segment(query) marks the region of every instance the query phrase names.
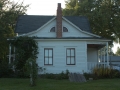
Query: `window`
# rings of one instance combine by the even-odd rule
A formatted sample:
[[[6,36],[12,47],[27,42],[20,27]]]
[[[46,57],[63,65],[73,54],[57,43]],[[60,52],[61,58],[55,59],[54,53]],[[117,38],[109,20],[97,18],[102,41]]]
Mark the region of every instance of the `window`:
[[[50,32],[55,32],[55,27],[52,27],[50,30]]]
[[[67,48],[66,51],[66,64],[69,65],[75,65],[75,48]]]
[[[51,48],[45,48],[44,51],[44,65],[53,65],[53,49]]]
[[[65,27],[63,27],[63,32],[68,32],[68,29]]]

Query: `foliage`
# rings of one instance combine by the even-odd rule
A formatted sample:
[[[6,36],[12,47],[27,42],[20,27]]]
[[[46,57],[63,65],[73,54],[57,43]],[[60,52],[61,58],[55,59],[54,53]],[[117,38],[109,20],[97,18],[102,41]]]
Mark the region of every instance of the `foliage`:
[[[13,1],[7,0],[0,0],[0,60],[4,60],[8,58],[6,57],[8,54],[8,45],[7,38],[9,38],[15,36],[15,33],[14,32],[17,19],[19,15],[21,15],[25,14],[25,13],[27,9],[28,5],[24,6],[22,1],[22,3],[14,3]]]
[[[86,80],[89,80],[89,78],[93,78],[93,80],[97,80],[98,78],[95,74],[91,73],[84,73],[83,75],[85,76]]]
[[[118,46],[117,51],[115,54],[115,55],[120,56],[120,48]]]
[[[30,84],[31,86],[35,86],[36,85],[36,81],[38,73],[38,67],[36,63],[36,60],[33,58],[29,58],[26,62],[25,67],[27,70],[27,74],[30,75]]]
[[[56,79],[68,79],[69,77],[69,70],[64,71],[66,72],[62,71]]]
[[[41,78],[51,79],[55,79],[59,80],[68,79],[69,78],[68,73],[69,75],[69,70],[64,71],[66,72],[62,71],[62,72],[58,74],[48,73],[40,75]]]
[[[40,67],[38,67],[38,71],[39,71],[41,75],[42,73],[45,74],[46,70],[46,68]]]
[[[120,21],[120,7],[119,9],[120,4],[120,0],[66,0],[66,6],[64,10],[63,8],[63,15],[66,16],[64,15],[77,16],[82,16],[80,15],[87,16],[89,18],[91,26],[93,33],[94,33],[103,37],[106,38],[114,40],[118,38],[120,38],[120,33],[119,29]]]
[[[21,37],[23,36],[19,37],[15,37],[14,40],[12,40],[10,41],[13,46],[15,46],[16,50],[16,54],[15,63],[14,62],[15,66],[15,70],[19,73],[17,74],[21,77],[24,77],[26,74],[25,75],[26,71],[25,64],[28,59],[31,58],[35,60],[37,58],[38,50],[37,42],[34,40],[34,37],[29,37],[25,36]]]
[[[14,77],[14,73],[9,64],[5,61],[1,61],[0,64],[0,79],[1,77],[3,78],[7,78],[10,77],[8,78]]]
[[[93,80],[95,80],[103,78],[120,78],[120,71],[118,71],[118,70],[106,67],[107,68],[101,67],[95,67],[92,72],[93,73],[84,73],[85,78],[88,80],[90,79],[88,78],[93,78]]]
[[[93,70],[93,74],[98,78],[120,78],[120,71],[107,67],[103,68],[105,67],[95,67]]]

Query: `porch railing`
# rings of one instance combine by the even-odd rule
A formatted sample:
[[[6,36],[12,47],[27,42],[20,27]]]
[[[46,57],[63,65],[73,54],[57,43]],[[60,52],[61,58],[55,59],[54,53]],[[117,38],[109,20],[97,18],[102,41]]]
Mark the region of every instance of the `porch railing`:
[[[88,62],[87,65],[89,71],[91,71],[96,67],[102,67],[100,66],[104,67],[107,67],[107,62]]]

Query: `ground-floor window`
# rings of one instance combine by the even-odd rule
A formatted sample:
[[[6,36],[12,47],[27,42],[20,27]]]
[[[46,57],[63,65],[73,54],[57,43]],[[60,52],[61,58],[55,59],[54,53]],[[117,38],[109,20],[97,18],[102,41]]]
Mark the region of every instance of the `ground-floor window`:
[[[53,65],[53,48],[44,48],[44,65]]]
[[[69,65],[75,65],[75,48],[67,48],[66,51],[66,64]]]

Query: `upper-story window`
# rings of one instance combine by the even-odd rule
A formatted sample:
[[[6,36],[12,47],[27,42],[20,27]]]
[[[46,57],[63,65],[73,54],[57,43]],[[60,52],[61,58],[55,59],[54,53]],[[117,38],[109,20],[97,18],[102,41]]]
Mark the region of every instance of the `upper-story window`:
[[[68,29],[65,27],[63,27],[63,32],[68,32]]]
[[[50,32],[55,32],[55,27],[52,27],[50,30]]]

